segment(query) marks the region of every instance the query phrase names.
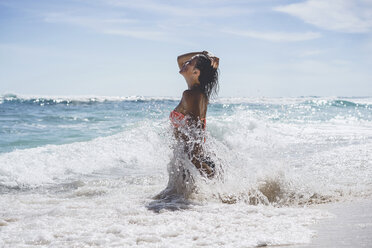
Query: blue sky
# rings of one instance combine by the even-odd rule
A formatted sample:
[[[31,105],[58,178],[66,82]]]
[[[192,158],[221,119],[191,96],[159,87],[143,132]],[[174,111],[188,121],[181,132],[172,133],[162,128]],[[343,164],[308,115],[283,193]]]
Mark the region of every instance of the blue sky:
[[[220,57],[220,96],[272,97],[281,96],[372,96],[372,0],[311,0],[299,1],[277,0],[197,0],[184,1],[116,0],[0,0],[0,94],[10,93],[42,95],[104,95],[125,96],[134,95],[157,96],[180,96],[186,85],[177,68],[176,56],[187,52],[207,50]]]

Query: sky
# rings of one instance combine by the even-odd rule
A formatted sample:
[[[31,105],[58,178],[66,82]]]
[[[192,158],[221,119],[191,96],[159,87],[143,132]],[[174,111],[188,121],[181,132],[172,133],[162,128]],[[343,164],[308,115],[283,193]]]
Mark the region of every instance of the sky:
[[[187,85],[182,76],[178,74],[177,56],[189,52],[208,50],[220,58],[220,97],[286,97],[309,96],[372,96],[372,0],[198,0],[181,1],[149,0],[0,0],[0,94],[53,95],[150,96],[181,96]]]

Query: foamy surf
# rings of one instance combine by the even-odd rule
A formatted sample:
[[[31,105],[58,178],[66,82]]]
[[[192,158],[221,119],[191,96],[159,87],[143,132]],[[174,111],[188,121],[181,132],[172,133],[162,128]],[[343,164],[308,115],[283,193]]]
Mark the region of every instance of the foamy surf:
[[[168,185],[167,167],[173,160],[172,135],[168,120],[169,111],[177,104],[173,99],[96,101],[87,107],[85,100],[71,105],[63,100],[50,105],[30,100],[4,100],[0,106],[5,109],[22,108],[46,127],[36,129],[51,139],[46,129],[65,120],[70,126],[64,130],[75,130],[89,133],[81,142],[70,138],[58,145],[50,141],[34,142],[34,128],[26,129],[31,146],[5,147],[0,154],[0,247],[38,247],[42,246],[61,247],[71,246],[130,247],[192,247],[199,246],[216,247],[251,247],[269,245],[288,245],[309,243],[315,232],[308,226],[320,219],[329,217],[329,213],[310,207],[316,204],[346,200],[357,197],[370,197],[372,192],[372,131],[371,100],[367,98],[353,99],[316,98],[274,99],[223,99],[212,104],[208,111],[206,147],[223,169],[223,178],[208,181],[195,175],[197,190],[190,195],[172,194],[168,197],[153,198]],[[2,119],[2,137],[11,137],[11,131],[24,132],[24,126],[10,128],[11,119]],[[110,126],[121,126],[97,137],[93,133]],[[48,110],[58,118],[44,120],[42,114]],[[74,117],[89,118],[85,123]]]

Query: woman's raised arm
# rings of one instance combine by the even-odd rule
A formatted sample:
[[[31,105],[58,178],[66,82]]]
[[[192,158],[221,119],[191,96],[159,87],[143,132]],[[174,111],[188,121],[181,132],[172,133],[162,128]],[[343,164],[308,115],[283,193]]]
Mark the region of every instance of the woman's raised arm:
[[[179,69],[181,69],[184,63],[189,60],[194,56],[200,54],[202,54],[202,52],[191,52],[193,53],[188,53],[181,55],[177,57],[177,61],[178,63]]]
[[[211,66],[216,69],[218,68],[219,64],[219,58],[210,53],[206,51],[201,51],[203,52],[196,52],[188,53],[178,56],[177,59],[178,65],[180,70],[185,62],[189,60],[194,56],[201,54],[205,55],[207,57],[211,60]]]

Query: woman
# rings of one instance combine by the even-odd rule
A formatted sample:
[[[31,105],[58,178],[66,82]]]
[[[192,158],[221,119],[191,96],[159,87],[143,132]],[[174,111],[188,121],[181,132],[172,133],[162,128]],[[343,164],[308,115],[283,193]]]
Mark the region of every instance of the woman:
[[[218,86],[218,72],[219,58],[205,51],[190,53],[178,56],[177,62],[180,69],[179,73],[185,78],[188,88],[184,91],[180,102],[170,115],[170,119],[174,127],[174,133],[177,140],[183,144],[183,149],[192,163],[199,171],[203,175],[211,178],[214,174],[214,164],[204,153],[202,144],[205,140],[203,131],[206,127],[206,118],[207,108],[210,97],[217,94]]]
[[[185,54],[178,57],[177,61],[180,69],[179,73],[184,76],[189,89],[184,91],[180,102],[170,115],[170,119],[172,123],[176,141],[173,147],[173,157],[168,165],[169,179],[167,187],[154,198],[159,200],[154,202],[149,205],[150,209],[158,210],[162,208],[182,208],[182,204],[188,204],[178,197],[182,196],[187,199],[189,195],[196,191],[195,178],[195,172],[211,179],[215,174],[215,168],[214,164],[208,157],[203,149],[204,137],[204,130],[206,126],[206,117],[207,107],[210,97],[217,94],[218,84],[218,70],[219,58],[216,57],[205,51]],[[169,201],[170,205],[163,205]]]

